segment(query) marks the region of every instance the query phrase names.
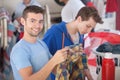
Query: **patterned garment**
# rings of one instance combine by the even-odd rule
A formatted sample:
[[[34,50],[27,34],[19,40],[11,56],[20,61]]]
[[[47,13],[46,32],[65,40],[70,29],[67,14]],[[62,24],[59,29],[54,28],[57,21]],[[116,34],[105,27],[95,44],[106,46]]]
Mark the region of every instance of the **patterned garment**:
[[[77,45],[70,46],[71,49],[70,49],[68,53],[68,57],[66,61],[62,63],[57,66],[56,75],[56,79],[54,80],[85,80],[84,69],[88,69],[87,60],[86,54],[84,54],[82,50],[83,50],[82,47],[82,45],[81,44],[77,44]]]

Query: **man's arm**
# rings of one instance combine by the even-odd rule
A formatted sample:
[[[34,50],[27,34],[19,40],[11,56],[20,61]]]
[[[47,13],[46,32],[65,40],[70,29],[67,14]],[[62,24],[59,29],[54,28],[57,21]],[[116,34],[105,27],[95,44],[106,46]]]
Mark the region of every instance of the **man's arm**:
[[[32,69],[32,67],[27,67],[19,70],[20,75],[22,76],[23,80],[46,80],[49,75],[52,71],[55,66],[60,63],[66,60],[67,56],[66,52],[68,49],[69,48],[65,48],[61,50],[58,50],[56,53],[50,60],[42,69],[37,72],[33,74]]]
[[[88,80],[93,80],[93,78],[91,74],[89,69],[85,69],[84,72]]]

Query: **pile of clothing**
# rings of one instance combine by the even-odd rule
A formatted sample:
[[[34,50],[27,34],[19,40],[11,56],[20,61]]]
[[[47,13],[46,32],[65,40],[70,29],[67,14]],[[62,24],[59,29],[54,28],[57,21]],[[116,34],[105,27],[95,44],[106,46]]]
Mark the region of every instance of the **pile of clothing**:
[[[106,52],[110,52],[114,54],[120,54],[120,44],[112,44],[108,42],[106,42],[102,44],[96,49],[96,51],[104,53]]]

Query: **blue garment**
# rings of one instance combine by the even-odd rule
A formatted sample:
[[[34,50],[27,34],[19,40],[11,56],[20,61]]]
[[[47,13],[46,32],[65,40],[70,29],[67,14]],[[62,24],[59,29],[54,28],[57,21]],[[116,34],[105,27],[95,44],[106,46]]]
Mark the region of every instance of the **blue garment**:
[[[47,45],[51,54],[54,55],[57,50],[62,49],[62,45],[63,33],[64,35],[64,47],[67,46],[75,44],[73,43],[69,34],[67,31],[66,27],[66,23],[64,22],[60,22],[62,23],[52,25],[51,27],[46,33],[43,38],[43,40]],[[79,34],[80,39],[79,40],[80,43],[84,43],[83,39],[84,35],[81,35]],[[52,80],[55,80],[55,78],[54,74],[51,73]]]
[[[39,40],[38,39],[36,43],[30,43],[22,39],[13,47],[10,57],[10,60],[13,72],[14,78],[16,80],[23,80],[20,75],[18,71],[23,68],[27,67],[32,66],[33,70],[33,73],[35,73],[39,71],[49,60],[52,56],[49,52],[49,51],[46,45],[43,41]],[[47,80],[51,80],[50,77],[50,75]]]
[[[51,27],[46,33],[43,38],[43,40],[47,45],[51,54],[54,55],[57,50],[62,49],[62,39],[63,33],[65,35],[64,40],[64,46],[67,46],[75,44],[73,43],[69,34],[67,31],[66,27],[66,23],[64,22],[62,22],[58,24],[55,24],[52,26]],[[82,43],[83,43],[83,35],[81,35],[79,34],[80,37],[79,42]]]
[[[25,9],[26,5],[22,2],[20,2],[17,6],[15,10],[15,18],[14,16],[15,19],[22,16],[23,10]],[[35,0],[31,0],[29,4],[28,5],[28,6],[32,5],[35,5],[41,7],[40,3]]]

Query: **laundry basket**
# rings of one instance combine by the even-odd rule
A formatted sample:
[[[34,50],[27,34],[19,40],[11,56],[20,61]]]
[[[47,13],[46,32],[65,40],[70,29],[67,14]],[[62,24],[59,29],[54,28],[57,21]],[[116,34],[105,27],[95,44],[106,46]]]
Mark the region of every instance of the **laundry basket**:
[[[98,73],[98,77],[97,80],[102,80],[101,76],[102,77],[101,75],[102,71],[101,67],[102,69],[102,59],[103,59],[105,54],[100,52],[97,52],[96,49],[98,48],[94,48],[92,52],[95,54],[96,54],[97,58],[96,57],[97,68],[96,72]],[[120,72],[120,54],[113,54],[113,56],[115,63],[115,80],[120,80],[120,74],[119,76]]]

